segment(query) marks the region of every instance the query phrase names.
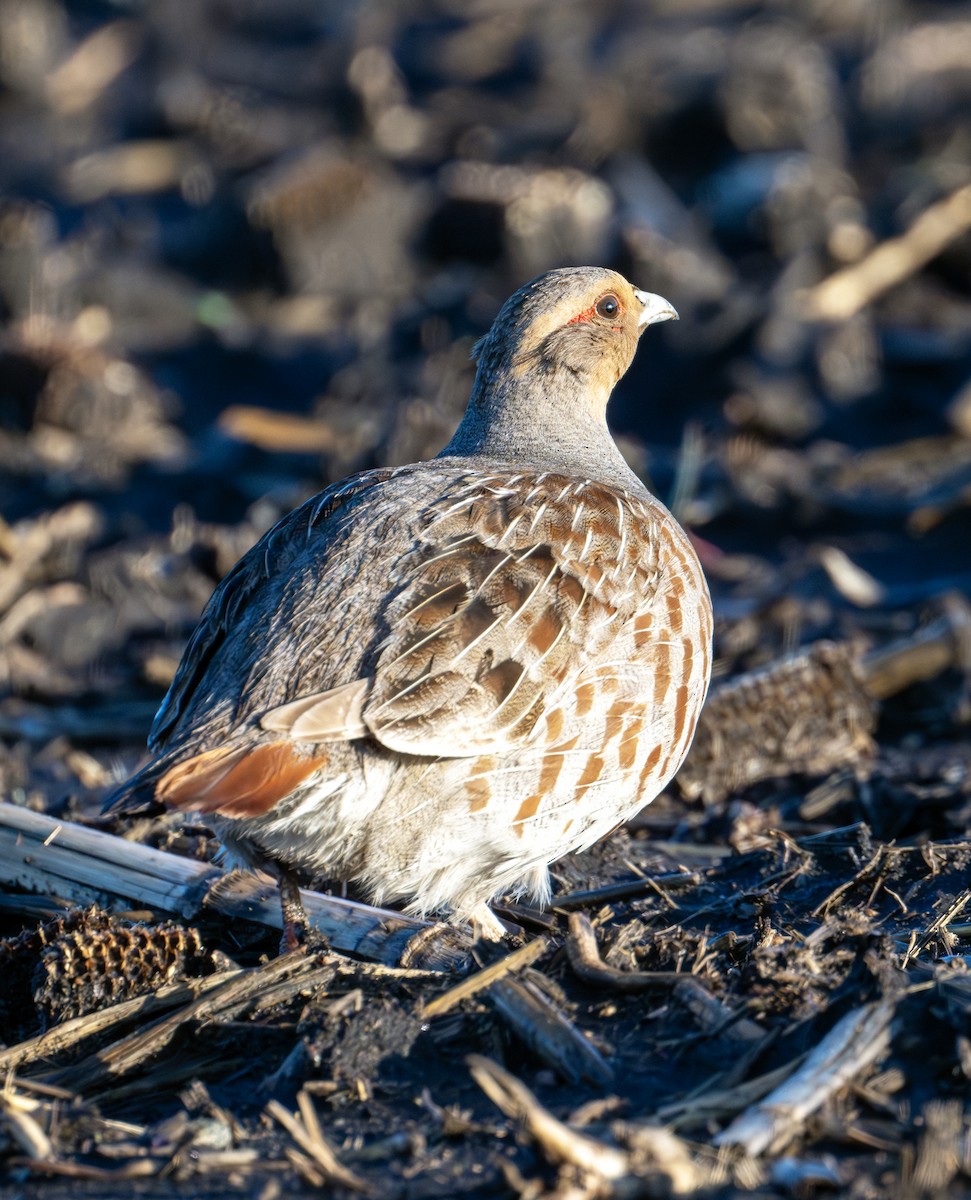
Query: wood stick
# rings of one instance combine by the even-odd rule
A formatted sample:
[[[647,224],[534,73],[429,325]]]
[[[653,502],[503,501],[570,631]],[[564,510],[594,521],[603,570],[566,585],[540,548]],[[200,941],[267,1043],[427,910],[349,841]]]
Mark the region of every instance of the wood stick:
[[[487,967],[465,979],[459,984],[440,995],[423,1007],[421,1015],[425,1018],[431,1018],[443,1014],[465,999],[488,987],[501,978],[532,963],[548,948],[550,941],[548,937],[541,936]]]
[[[971,609],[963,598],[953,596],[948,599],[947,611],[942,617],[908,637],[899,640],[866,655],[862,662],[866,690],[874,698],[883,699],[914,683],[928,679],[955,665],[968,670],[971,638]]]
[[[718,1086],[695,1092],[685,1098],[661,1107],[653,1114],[653,1118],[676,1131],[706,1128],[713,1121],[725,1121],[760,1100],[793,1074],[794,1065],[790,1062],[765,1074],[735,1085],[723,1088]]]
[[[505,1115],[518,1122],[522,1122],[553,1163],[568,1163],[590,1172],[604,1180],[618,1180],[631,1173],[632,1165],[626,1152],[608,1145],[564,1124],[545,1108],[519,1079],[487,1057],[471,1054],[466,1061],[474,1080]]]
[[[227,407],[219,417],[218,424],[222,432],[235,439],[272,452],[299,453],[328,453],[335,449],[338,439],[332,427],[321,419],[249,405],[238,404]]]
[[[67,1068],[42,1077],[44,1081],[79,1092],[87,1093],[131,1072],[161,1052],[186,1022],[232,1017],[254,1002],[279,979],[296,977],[309,986],[317,979],[330,979],[333,974],[332,964],[318,962],[301,949],[279,957],[258,967],[230,973],[221,985],[206,992],[188,1005],[136,1031]]]
[[[884,241],[861,260],[837,271],[799,297],[801,311],[805,318],[828,321],[843,321],[852,316],[892,287],[914,274],[971,227],[971,184],[966,184],[921,213],[901,236]]]
[[[594,1138],[564,1123],[547,1110],[519,1079],[485,1056],[470,1055],[466,1060],[473,1078],[487,1095],[508,1118],[523,1123],[550,1162],[570,1164],[615,1188],[583,1189],[572,1194],[642,1195],[655,1193],[642,1191],[640,1187],[627,1189],[619,1182],[635,1174],[643,1184],[645,1173],[654,1172],[665,1177],[666,1189],[675,1194],[694,1194],[700,1182],[699,1173],[683,1141],[663,1128],[639,1125],[632,1137],[639,1161],[635,1163],[632,1154]]]
[[[21,1148],[31,1160],[47,1160],[54,1157],[53,1145],[41,1126],[30,1113],[19,1109],[0,1093],[0,1128],[5,1127],[8,1134]]]
[[[585,915],[580,913],[571,913],[569,917],[569,936],[566,944],[567,956],[574,973],[588,983],[622,992],[641,992],[647,990],[669,990],[683,982],[686,977],[683,973],[667,971],[661,972],[626,971],[605,964],[601,957],[593,925]]]
[[[28,1168],[34,1173],[102,1183],[107,1183],[147,1178],[158,1178],[161,1171],[166,1164],[164,1160],[152,1158],[134,1158],[118,1168],[104,1168],[80,1162],[60,1160],[52,1158],[38,1160],[13,1157],[6,1162],[11,1167]]]
[[[890,1045],[892,1023],[896,1007],[894,1001],[885,999],[853,1010],[840,1020],[788,1079],[753,1106],[745,1111],[714,1139],[714,1146],[737,1146],[753,1157],[768,1151],[777,1152],[798,1136],[809,1116],[820,1109],[826,1101],[883,1055]]]
[[[372,1192],[371,1187],[351,1171],[340,1163],[324,1136],[312,1106],[312,1100],[302,1091],[299,1097],[301,1114],[305,1120],[303,1124],[279,1102],[272,1099],[267,1103],[265,1111],[283,1127],[297,1145],[312,1161],[324,1178],[324,1182],[359,1192]]]
[[[613,901],[639,897],[651,892],[663,894],[668,891],[679,890],[698,886],[702,881],[701,873],[682,871],[628,880],[592,889],[577,891],[554,897],[553,907],[556,911],[567,912],[580,908],[609,903]]]
[[[525,1044],[564,1079],[574,1083],[586,1079],[596,1084],[606,1085],[614,1079],[613,1069],[594,1046],[549,1000],[538,988],[523,980],[504,978],[494,981],[485,995],[504,1021]]]

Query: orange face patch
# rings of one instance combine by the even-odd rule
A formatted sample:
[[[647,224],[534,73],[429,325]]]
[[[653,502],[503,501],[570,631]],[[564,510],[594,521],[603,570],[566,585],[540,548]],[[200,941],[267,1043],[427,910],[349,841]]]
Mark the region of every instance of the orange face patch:
[[[566,324],[571,325],[592,321],[597,315],[595,304],[591,306],[571,318]]]

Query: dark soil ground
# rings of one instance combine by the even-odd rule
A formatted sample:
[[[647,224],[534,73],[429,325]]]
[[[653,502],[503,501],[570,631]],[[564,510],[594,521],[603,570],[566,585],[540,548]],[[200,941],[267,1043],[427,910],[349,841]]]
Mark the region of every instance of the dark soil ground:
[[[673,300],[683,319],[650,334],[612,403],[612,423],[630,459],[699,539],[716,606],[716,689],[694,751],[672,790],[593,852],[557,864],[554,913],[509,912],[519,931],[503,954],[542,938],[535,959],[435,1016],[424,1010],[460,978],[379,966],[310,947],[279,966],[275,932],[206,915],[194,928],[167,913],[87,914],[8,885],[1,894],[0,1189],[4,1195],[289,1196],[359,1188],[397,1197],[781,1196],[836,1192],[857,1197],[971,1196],[971,879],[971,634],[971,9],[941,0],[547,4],[213,0],[130,4],[0,0],[0,800],[200,858],[215,849],[205,828],[158,823],[133,830],[99,817],[103,795],[140,761],[151,719],[210,591],[241,553],[288,508],[353,469],[434,455],[454,428],[471,384],[470,348],[512,289],[548,266],[601,262]],[[180,980],[189,989],[160,1010],[122,1010],[76,1043],[27,1040]],[[123,1039],[167,1019],[166,1035],[138,1053]],[[583,967],[584,924],[591,921],[602,961]],[[681,982],[619,974],[680,971]]]

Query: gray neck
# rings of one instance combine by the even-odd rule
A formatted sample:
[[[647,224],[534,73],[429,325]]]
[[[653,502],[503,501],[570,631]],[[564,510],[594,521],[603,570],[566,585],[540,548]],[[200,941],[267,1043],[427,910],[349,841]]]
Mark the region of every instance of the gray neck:
[[[527,386],[523,380],[500,383],[483,379],[480,369],[466,413],[451,441],[437,457],[481,457],[575,475],[630,490],[645,491],[643,484],[627,465],[608,430],[605,419],[590,412],[589,384],[582,378],[564,369],[543,374],[539,385]],[[555,387],[556,403],[547,398]]]

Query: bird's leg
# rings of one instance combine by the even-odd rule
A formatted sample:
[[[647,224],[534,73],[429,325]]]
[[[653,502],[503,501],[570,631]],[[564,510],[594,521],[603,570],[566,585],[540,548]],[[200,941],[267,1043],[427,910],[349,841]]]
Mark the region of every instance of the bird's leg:
[[[280,946],[280,953],[287,953],[297,948],[306,941],[310,932],[310,923],[302,902],[299,886],[295,877],[290,871],[281,868],[279,887],[283,928]]]

